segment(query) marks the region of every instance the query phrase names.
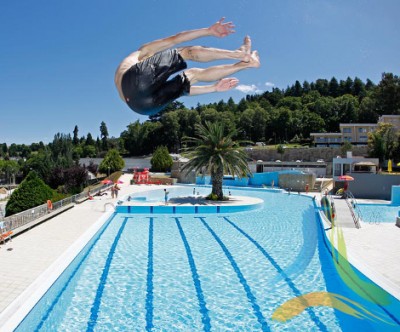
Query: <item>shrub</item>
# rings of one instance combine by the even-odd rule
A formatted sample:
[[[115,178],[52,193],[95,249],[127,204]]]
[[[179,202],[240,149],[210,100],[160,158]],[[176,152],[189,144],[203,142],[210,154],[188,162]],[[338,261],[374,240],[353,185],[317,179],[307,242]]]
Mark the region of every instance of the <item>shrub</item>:
[[[152,170],[155,171],[165,172],[171,169],[173,162],[172,158],[169,154],[168,148],[164,146],[158,146],[153,155],[151,160]]]
[[[34,171],[31,171],[18,187],[12,194],[6,206],[6,216],[9,216],[15,214],[43,204],[48,200],[53,198],[53,193],[52,189],[43,182]]]
[[[112,149],[107,152],[107,153],[102,161],[99,166],[99,172],[103,173],[108,175],[114,172],[122,170],[125,165],[125,163],[123,159],[120,155],[117,149]]]

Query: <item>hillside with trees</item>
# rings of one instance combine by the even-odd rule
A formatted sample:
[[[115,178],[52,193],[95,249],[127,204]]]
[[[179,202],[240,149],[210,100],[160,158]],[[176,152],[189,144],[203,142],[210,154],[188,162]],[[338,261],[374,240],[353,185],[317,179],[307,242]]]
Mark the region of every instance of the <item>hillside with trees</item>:
[[[72,134],[57,133],[49,144],[40,143],[24,144],[0,144],[0,177],[9,182],[18,173],[25,177],[32,169],[48,186],[61,192],[73,193],[79,191],[85,182],[87,170],[97,173],[97,165],[79,165],[80,158],[104,157],[112,149],[113,155],[130,156],[140,156],[153,153],[160,146],[164,146],[170,153],[179,152],[184,146],[184,137],[196,137],[195,127],[200,124],[222,122],[226,134],[233,133],[232,140],[259,142],[277,145],[291,143],[310,144],[310,132],[339,132],[339,123],[376,123],[381,114],[400,114],[400,78],[392,73],[383,73],[380,81],[377,85],[368,79],[364,82],[359,78],[340,80],[334,79],[319,79],[314,82],[296,82],[285,89],[275,88],[259,95],[248,95],[237,103],[231,99],[214,103],[187,108],[180,102],[176,101],[170,104],[165,110],[142,123],[138,121],[129,124],[119,137],[110,137],[105,121],[100,122],[98,137],[89,133],[80,136],[78,125],[73,128]],[[382,160],[400,155],[400,142],[398,134],[385,127],[369,137],[370,156],[376,156]],[[108,161],[102,165],[101,172],[107,173],[118,169],[122,164],[120,160],[115,164]]]

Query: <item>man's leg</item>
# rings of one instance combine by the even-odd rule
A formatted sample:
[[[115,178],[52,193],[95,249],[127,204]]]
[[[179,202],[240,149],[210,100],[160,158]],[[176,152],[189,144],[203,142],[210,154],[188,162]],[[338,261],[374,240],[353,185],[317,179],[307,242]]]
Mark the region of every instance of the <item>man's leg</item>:
[[[249,62],[251,54],[251,40],[249,36],[245,36],[243,45],[239,49],[235,50],[228,50],[197,46],[180,47],[178,50],[179,54],[186,60],[190,60],[200,62],[207,62],[216,60],[229,59],[242,60],[240,61]]]
[[[260,66],[259,57],[257,51],[251,52],[250,58],[248,62],[241,61],[237,63],[233,64],[215,66],[203,69],[204,68],[191,68],[184,71],[185,74],[190,81],[191,85],[197,82],[210,82],[219,80],[223,78],[231,75],[241,70],[249,68],[256,68]]]

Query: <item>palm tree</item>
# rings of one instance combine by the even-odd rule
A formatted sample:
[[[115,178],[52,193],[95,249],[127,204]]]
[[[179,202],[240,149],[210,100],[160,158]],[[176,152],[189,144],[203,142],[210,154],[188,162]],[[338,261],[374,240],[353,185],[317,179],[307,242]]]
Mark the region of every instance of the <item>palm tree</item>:
[[[188,172],[194,170],[196,173],[205,169],[211,176],[212,188],[211,199],[223,200],[222,184],[224,172],[241,178],[252,173],[248,166],[246,153],[239,146],[239,142],[235,142],[232,138],[236,133],[236,131],[232,131],[228,133],[224,133],[224,125],[221,123],[212,123],[206,122],[205,125],[197,124],[196,129],[197,137],[186,137],[183,141],[192,146],[185,149],[187,156],[190,160],[182,169]]]

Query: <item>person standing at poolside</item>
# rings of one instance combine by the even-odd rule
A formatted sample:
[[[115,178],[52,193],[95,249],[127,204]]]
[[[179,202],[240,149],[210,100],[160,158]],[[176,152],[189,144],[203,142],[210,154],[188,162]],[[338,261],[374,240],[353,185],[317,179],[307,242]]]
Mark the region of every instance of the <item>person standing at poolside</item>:
[[[169,192],[165,189],[164,190],[164,195],[165,205],[168,205],[168,196]]]
[[[171,102],[184,95],[192,96],[207,93],[227,91],[237,86],[239,80],[228,76],[247,68],[256,68],[260,66],[259,57],[257,51],[251,51],[251,38],[246,35],[243,45],[236,50],[228,50],[196,46],[187,46],[175,48],[175,45],[205,36],[224,37],[234,33],[234,26],[232,22],[225,23],[223,17],[219,21],[207,28],[185,31],[169,37],[153,41],[142,46],[123,60],[118,67],[115,74],[115,82],[120,98],[135,112],[145,115],[154,115],[161,111]],[[186,70],[187,66],[186,60],[201,62],[207,62],[224,59],[230,59],[239,61],[233,64],[220,65],[207,68],[191,68]],[[210,85],[195,86],[196,82],[217,82]],[[184,69],[184,71],[171,79],[168,77]]]

